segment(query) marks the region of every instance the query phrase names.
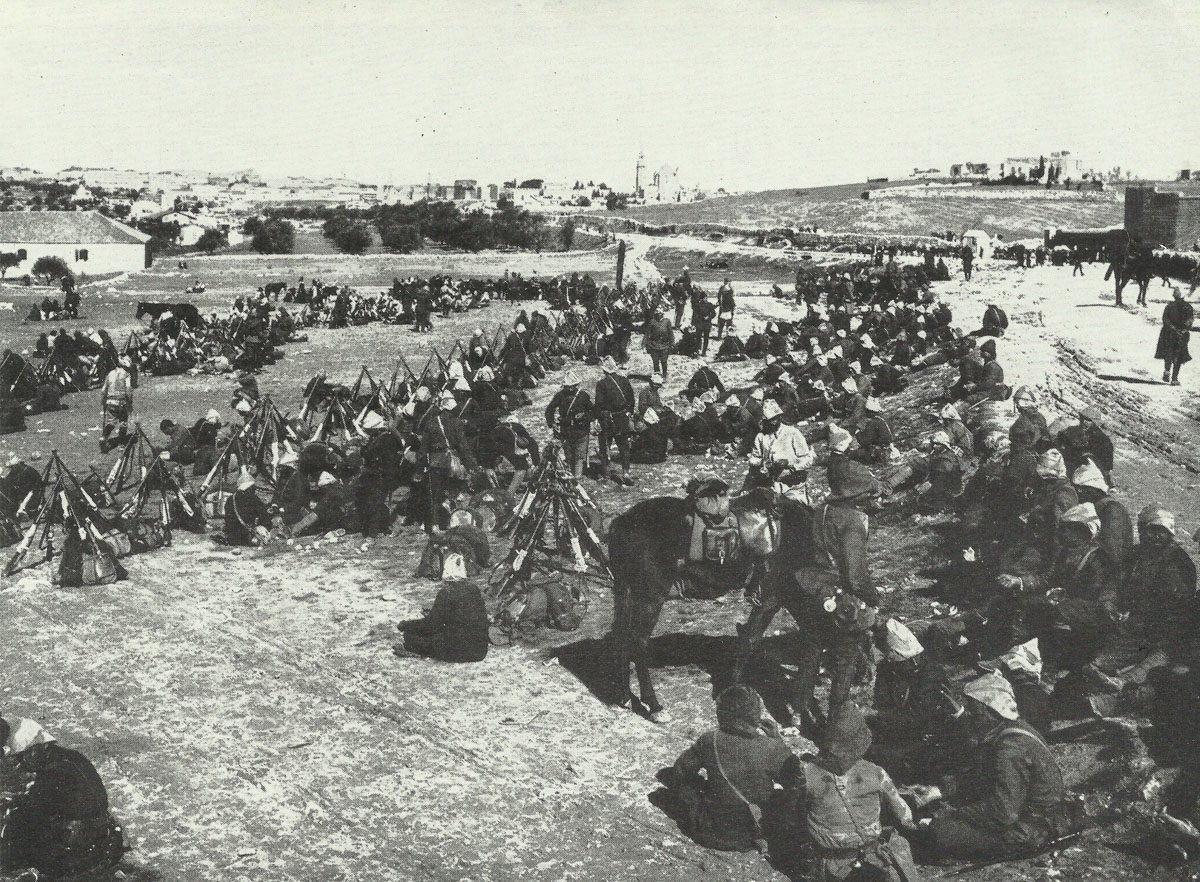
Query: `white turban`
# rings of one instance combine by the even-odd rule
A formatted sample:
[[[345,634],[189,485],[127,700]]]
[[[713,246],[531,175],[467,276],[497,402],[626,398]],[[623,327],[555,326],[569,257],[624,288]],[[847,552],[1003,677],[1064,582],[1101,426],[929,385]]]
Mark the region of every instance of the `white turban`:
[[[1170,511],[1154,505],[1148,505],[1140,511],[1137,519],[1139,527],[1162,526],[1174,534],[1175,526],[1175,517]]]
[[[1090,487],[1099,490],[1104,493],[1108,492],[1109,488],[1099,468],[1089,460],[1079,467],[1075,472],[1072,479],[1074,485],[1081,487]]]
[[[1076,505],[1064,512],[1060,519],[1060,523],[1076,523],[1083,524],[1088,530],[1093,539],[1097,536],[1101,527],[1100,519],[1093,504],[1089,502]]]
[[[915,657],[923,652],[923,647],[909,628],[903,623],[896,619],[889,619],[886,624],[886,647],[888,660],[892,662],[901,662]]]
[[[829,428],[829,444],[832,451],[838,453],[845,453],[850,447],[853,439],[849,432],[835,424],[831,424]]]
[[[964,694],[998,713],[1003,719],[1016,720],[1020,717],[1012,686],[1002,674],[994,672],[982,676],[964,686]]]
[[[1062,455],[1057,449],[1051,448],[1043,453],[1037,462],[1036,471],[1039,477],[1046,479],[1050,478],[1063,479],[1067,478],[1066,467]]]

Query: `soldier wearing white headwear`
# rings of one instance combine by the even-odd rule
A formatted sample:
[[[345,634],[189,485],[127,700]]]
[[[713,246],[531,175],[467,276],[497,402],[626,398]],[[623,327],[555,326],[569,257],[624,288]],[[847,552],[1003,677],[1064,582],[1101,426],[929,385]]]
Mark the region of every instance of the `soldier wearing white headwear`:
[[[1193,638],[1200,627],[1200,597],[1197,593],[1197,571],[1194,562],[1175,537],[1176,522],[1173,513],[1158,505],[1148,505],[1139,512],[1137,518],[1138,543],[1131,552],[1121,598],[1123,607],[1131,611],[1127,627],[1140,645],[1173,647]]]
[[[125,852],[123,831],[110,813],[108,796],[103,781],[91,761],[77,751],[63,746],[33,719],[0,719],[0,763],[8,791],[5,795],[0,851],[6,879],[109,878]]]
[[[594,388],[594,405],[599,425],[599,443],[600,465],[602,473],[619,485],[630,486],[635,482],[629,473],[631,449],[631,437],[633,433],[633,413],[636,405],[635,394],[629,380],[620,374],[616,363],[612,356],[605,356],[601,363],[603,375]],[[621,468],[620,475],[611,469],[609,462],[610,449],[613,444],[617,447]]]
[[[936,852],[965,859],[994,859],[1034,851],[1052,840],[1071,832],[1074,825],[1060,768],[1042,736],[1020,717],[1012,685],[1000,673],[988,673],[964,686],[966,710],[980,745],[973,801],[940,813],[929,826]]]
[[[427,508],[425,512],[425,529],[427,533],[438,532],[448,520],[449,511],[446,504],[448,491],[454,483],[464,481],[476,467],[475,455],[469,442],[461,419],[456,411],[458,401],[447,391],[442,394],[436,412],[430,412],[424,421],[421,434],[421,449],[426,467]]]
[[[588,443],[594,415],[592,402],[587,393],[580,388],[580,377],[577,371],[569,370],[564,377],[562,387],[545,408],[545,420],[552,433],[561,442],[564,456],[570,469],[576,478],[581,478],[588,458]]]
[[[1047,670],[1081,673],[1094,685],[1106,690],[1112,684],[1094,664],[1097,655],[1115,633],[1119,616],[1117,570],[1107,553],[1096,541],[1101,527],[1100,519],[1092,503],[1081,503],[1064,512],[1059,521],[1052,563],[1047,571],[1020,576],[1009,573],[998,576],[1000,586],[1018,593],[1028,626],[1039,638]]]
[[[128,436],[128,425],[133,413],[133,381],[128,369],[131,363],[128,356],[123,355],[118,358],[118,364],[106,376],[102,386],[100,400],[103,422],[100,444],[101,453],[107,453],[111,448],[121,445]]]
[[[782,423],[783,411],[773,399],[767,399],[763,406],[763,418],[759,433],[754,440],[749,457],[751,470],[746,482],[753,486],[772,486],[788,497],[807,502],[807,484],[808,470],[813,463],[813,455],[802,432],[797,427]]]

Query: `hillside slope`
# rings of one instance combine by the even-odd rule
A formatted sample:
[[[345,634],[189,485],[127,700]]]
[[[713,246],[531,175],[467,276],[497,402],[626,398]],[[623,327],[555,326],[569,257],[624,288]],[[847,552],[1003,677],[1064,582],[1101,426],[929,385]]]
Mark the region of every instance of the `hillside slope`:
[[[620,212],[624,216],[655,224],[707,222],[759,227],[793,227],[816,226],[827,231],[919,235],[939,231],[980,228],[1008,239],[1036,237],[1047,227],[1086,228],[1117,226],[1123,222],[1123,194],[1118,191],[1095,193],[1069,193],[1032,188],[870,187],[860,184],[818,188],[777,190],[710,199],[698,203],[639,206]],[[871,191],[869,200],[860,198],[865,190]]]

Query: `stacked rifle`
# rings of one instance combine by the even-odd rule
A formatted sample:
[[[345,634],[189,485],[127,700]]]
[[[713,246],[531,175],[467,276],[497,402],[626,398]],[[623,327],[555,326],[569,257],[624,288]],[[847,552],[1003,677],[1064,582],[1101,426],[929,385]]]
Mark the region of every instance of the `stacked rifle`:
[[[497,599],[504,601],[519,595],[535,571],[539,555],[546,561],[559,556],[569,557],[576,573],[589,572],[588,554],[608,575],[608,561],[601,542],[584,513],[584,509],[599,510],[568,467],[558,445],[550,445],[532,476],[525,492],[498,532],[513,537],[510,553],[494,570],[489,585]],[[547,540],[547,533],[553,538],[553,546]]]

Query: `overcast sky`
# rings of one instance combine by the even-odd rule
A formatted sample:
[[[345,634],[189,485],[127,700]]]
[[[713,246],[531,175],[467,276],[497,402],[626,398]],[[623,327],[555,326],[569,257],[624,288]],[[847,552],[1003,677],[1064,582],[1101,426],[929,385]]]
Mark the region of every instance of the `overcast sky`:
[[[678,165],[684,182],[752,189],[849,182],[924,168],[1069,148],[1104,169],[1116,164],[1152,175],[1200,165],[1199,0],[1059,0],[1025,3],[752,0],[693,0],[533,2],[368,0],[350,3],[205,0],[187,3],[5,0],[1,53],[0,165],[21,164],[51,171],[73,164],[159,169],[257,170],[270,174],[342,174],[373,182],[411,183],[476,177],[483,184],[511,178],[589,179],[631,189],[635,159],[642,150],[650,166]]]

